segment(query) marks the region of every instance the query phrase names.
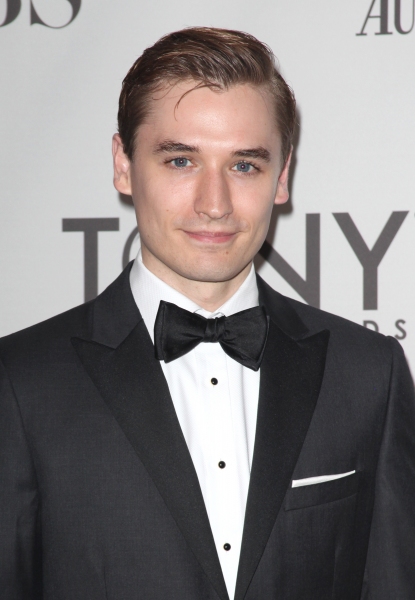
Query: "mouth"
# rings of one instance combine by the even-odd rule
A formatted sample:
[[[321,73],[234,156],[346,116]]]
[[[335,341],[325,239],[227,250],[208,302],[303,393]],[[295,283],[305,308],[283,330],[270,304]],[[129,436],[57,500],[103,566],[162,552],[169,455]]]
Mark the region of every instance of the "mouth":
[[[230,241],[236,236],[236,232],[231,232],[221,231],[217,232],[205,231],[183,231],[186,235],[195,240],[202,243],[217,244],[225,243]]]

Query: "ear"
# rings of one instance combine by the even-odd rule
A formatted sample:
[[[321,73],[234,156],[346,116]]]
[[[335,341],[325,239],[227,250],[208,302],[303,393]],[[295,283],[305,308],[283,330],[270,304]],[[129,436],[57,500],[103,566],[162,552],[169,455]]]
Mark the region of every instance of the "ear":
[[[283,169],[278,179],[277,190],[276,195],[274,200],[274,204],[283,204],[288,201],[289,197],[288,185],[289,175],[289,170],[292,154],[292,146],[290,152]]]
[[[122,140],[119,134],[114,134],[112,141],[112,148],[114,172],[113,182],[116,189],[119,192],[126,195],[131,195],[131,163],[124,151]]]

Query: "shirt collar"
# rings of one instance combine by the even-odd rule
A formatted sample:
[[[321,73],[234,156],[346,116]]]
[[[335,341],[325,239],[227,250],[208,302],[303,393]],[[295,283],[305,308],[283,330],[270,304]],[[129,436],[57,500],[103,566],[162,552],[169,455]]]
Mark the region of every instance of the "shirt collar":
[[[130,272],[130,285],[134,299],[139,309],[152,340],[154,343],[154,325],[159,306],[161,300],[175,304],[180,307],[191,312],[196,312],[206,318],[222,316],[229,316],[237,312],[258,306],[258,291],[254,267],[252,265],[247,277],[232,297],[213,313],[207,311],[160,279],[147,269],[143,263],[140,249]]]

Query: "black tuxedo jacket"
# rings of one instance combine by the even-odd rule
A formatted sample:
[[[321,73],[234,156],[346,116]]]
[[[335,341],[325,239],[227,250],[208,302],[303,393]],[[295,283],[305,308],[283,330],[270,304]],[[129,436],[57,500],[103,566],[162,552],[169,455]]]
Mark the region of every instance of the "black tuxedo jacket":
[[[197,476],[175,413],[167,385],[150,338],[131,293],[128,269],[94,301],[0,341],[0,600],[228,600],[227,593]],[[260,374],[260,390],[256,437],[235,600],[413,600],[415,596],[415,409],[413,385],[398,342],[279,295],[258,278],[260,300],[270,316],[270,330]],[[291,480],[354,471],[354,476],[294,489]]]

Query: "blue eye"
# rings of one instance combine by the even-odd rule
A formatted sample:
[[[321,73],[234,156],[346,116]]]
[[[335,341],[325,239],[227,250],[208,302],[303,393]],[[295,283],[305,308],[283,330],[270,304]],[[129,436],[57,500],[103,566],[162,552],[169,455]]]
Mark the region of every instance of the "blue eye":
[[[239,172],[244,173],[248,173],[252,171],[255,167],[251,164],[247,162],[243,161],[241,161],[237,163],[234,168]]]
[[[177,158],[176,158],[171,161],[174,166],[178,168],[180,168],[187,167],[190,162],[187,158],[181,157]]]

